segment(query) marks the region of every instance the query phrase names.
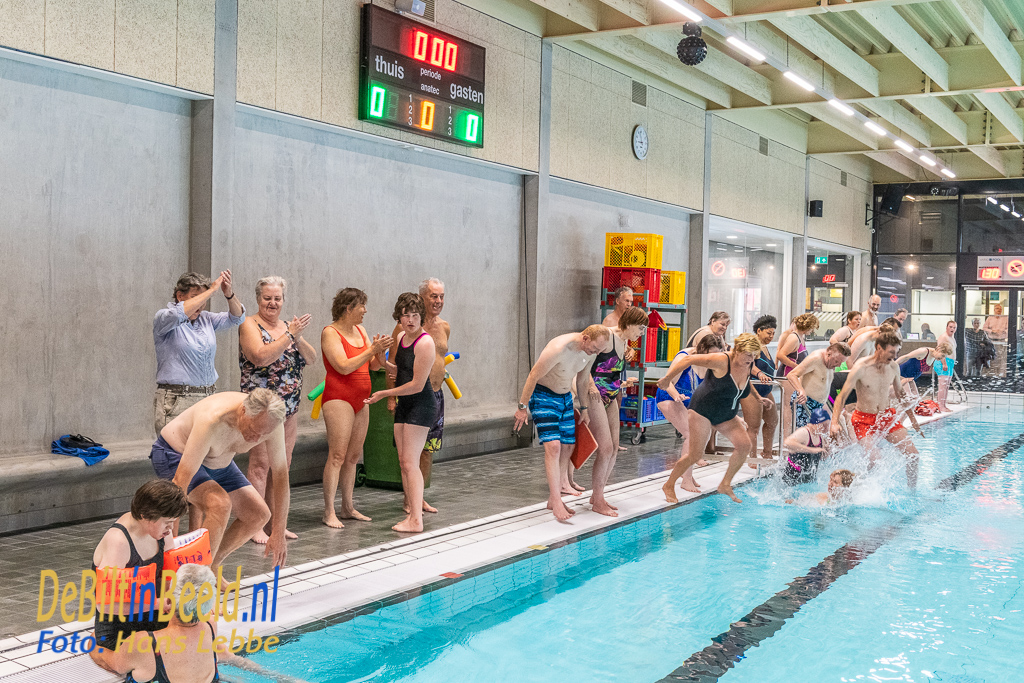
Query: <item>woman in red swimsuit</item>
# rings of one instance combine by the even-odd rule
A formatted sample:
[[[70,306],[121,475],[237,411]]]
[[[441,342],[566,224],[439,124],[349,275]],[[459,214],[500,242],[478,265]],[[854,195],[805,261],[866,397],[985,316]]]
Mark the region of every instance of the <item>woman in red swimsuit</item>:
[[[384,366],[383,352],[393,344],[390,336],[376,334],[370,342],[361,323],[366,312],[367,295],[357,288],[344,288],[337,293],[332,304],[332,324],[324,328],[321,337],[321,345],[326,371],[325,387],[322,396],[322,409],[327,429],[329,453],[323,476],[324,508],[323,523],[334,528],[344,528],[334,507],[340,474],[342,498],[341,518],[371,521],[354,508],[353,493],[357,465],[361,456],[369,421],[369,413],[363,401],[371,395],[370,369],[377,370]]]

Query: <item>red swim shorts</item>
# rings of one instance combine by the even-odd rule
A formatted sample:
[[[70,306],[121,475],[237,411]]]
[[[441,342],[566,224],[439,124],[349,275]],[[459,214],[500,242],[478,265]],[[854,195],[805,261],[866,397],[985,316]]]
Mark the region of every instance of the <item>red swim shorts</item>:
[[[902,428],[902,421],[894,409],[890,408],[879,414],[870,414],[855,410],[851,418],[851,422],[857,438],[861,439],[870,434],[888,434]]]

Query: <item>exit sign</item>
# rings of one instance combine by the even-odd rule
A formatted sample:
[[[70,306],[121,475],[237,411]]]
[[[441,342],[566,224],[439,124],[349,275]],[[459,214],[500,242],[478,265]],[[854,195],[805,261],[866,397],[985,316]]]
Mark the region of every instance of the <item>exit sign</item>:
[[[827,265],[828,263],[828,258],[827,256],[823,257],[815,256],[815,264],[818,265]]]

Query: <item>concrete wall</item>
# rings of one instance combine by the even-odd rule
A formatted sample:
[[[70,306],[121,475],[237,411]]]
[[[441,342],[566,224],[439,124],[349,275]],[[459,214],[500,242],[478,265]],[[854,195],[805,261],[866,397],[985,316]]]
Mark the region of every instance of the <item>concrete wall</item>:
[[[452,326],[451,350],[461,352],[463,360],[451,367],[465,396],[459,401],[450,400],[446,408],[451,419],[500,411],[510,416],[518,389],[519,348],[522,179],[516,174],[284,122],[252,114],[240,114],[236,139],[233,273],[245,305],[254,311],[255,295],[251,287],[259,277],[277,273],[290,281],[284,315],[311,313],[314,319],[306,337],[319,349],[319,331],[331,322],[330,303],[337,290],[350,285],[365,290],[369,298],[364,325],[369,333],[390,333],[395,325],[391,315],[398,294],[414,290],[426,276],[440,277],[446,284],[446,303],[443,316]],[[325,377],[322,360],[305,370],[304,385],[311,389]],[[302,423],[310,427],[308,403],[304,400]],[[237,369],[230,380],[237,383]]]
[[[548,292],[548,328],[550,336],[583,329],[587,325],[600,321],[601,269],[604,262],[605,232],[657,233],[664,236],[663,270],[688,270],[689,214],[678,208],[606,191],[567,181],[553,180],[551,184],[551,227],[553,248],[548,253],[549,262],[557,265],[548,271],[554,275],[545,286]]]
[[[209,94],[213,89],[214,0],[13,0],[0,3],[0,45]]]
[[[238,53],[238,101],[429,147],[536,171],[539,133],[540,38],[451,0],[436,0],[435,17],[437,28],[486,47],[487,94],[484,111],[487,143],[483,149],[471,149],[358,120],[359,77],[360,9],[363,0],[239,0]]]
[[[186,266],[190,111],[187,101],[0,58],[0,188],[0,241],[4,246],[0,259],[7,283],[0,295],[8,322],[0,330],[5,355],[3,384],[8,397],[0,414],[0,453],[45,450],[53,438],[68,433],[83,433],[101,441],[125,441],[151,437],[155,362],[151,327],[154,311],[168,302],[174,281]]]
[[[847,171],[846,186],[841,183],[842,169],[812,157],[810,161],[810,200],[823,200],[823,217],[808,219],[808,237],[867,250],[871,249],[871,228],[865,224],[865,206],[871,204],[872,183]]]

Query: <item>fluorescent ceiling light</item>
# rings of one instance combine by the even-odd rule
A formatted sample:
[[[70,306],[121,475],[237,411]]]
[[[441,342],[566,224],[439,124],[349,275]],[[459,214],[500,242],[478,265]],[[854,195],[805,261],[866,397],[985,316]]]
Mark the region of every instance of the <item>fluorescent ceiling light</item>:
[[[920,160],[925,164],[930,167],[936,166],[936,161],[932,158],[926,155],[922,154],[923,155],[919,155]]]
[[[1018,212],[1014,211],[1013,210],[1010,214],[1016,218],[1021,218],[1021,216]]]
[[[908,143],[902,140],[903,139],[896,138],[895,141],[896,146],[900,148],[909,153],[914,153],[915,149]]]
[[[988,197],[987,200],[987,202],[994,204],[998,203],[997,202],[993,197]]]
[[[784,76],[804,89],[810,92],[814,92],[815,88],[812,84],[791,71],[785,71]]]
[[[725,237],[727,238],[725,239],[731,239],[729,240],[738,239],[738,236],[734,235],[730,235]]]
[[[855,110],[843,102],[835,98],[833,98],[827,101],[831,106],[844,114],[848,116],[852,116],[855,114]]]
[[[775,247],[778,245],[775,243],[766,243],[766,246],[769,247]]]
[[[1009,211],[1010,210],[1009,207],[1003,204],[999,204],[1000,208],[1005,211]]]
[[[949,178],[956,178],[955,173],[953,173],[950,169],[946,168],[942,168],[941,173]]]
[[[748,44],[733,36],[728,36],[726,41],[740,51],[754,59],[761,62],[765,61],[766,56]]]
[[[887,136],[887,131],[883,128],[877,124],[869,120],[864,122],[864,126],[877,135],[883,136]]]
[[[675,0],[661,0],[664,4],[680,13],[688,19],[694,22],[698,22],[702,21],[702,17],[690,7],[682,3]]]

